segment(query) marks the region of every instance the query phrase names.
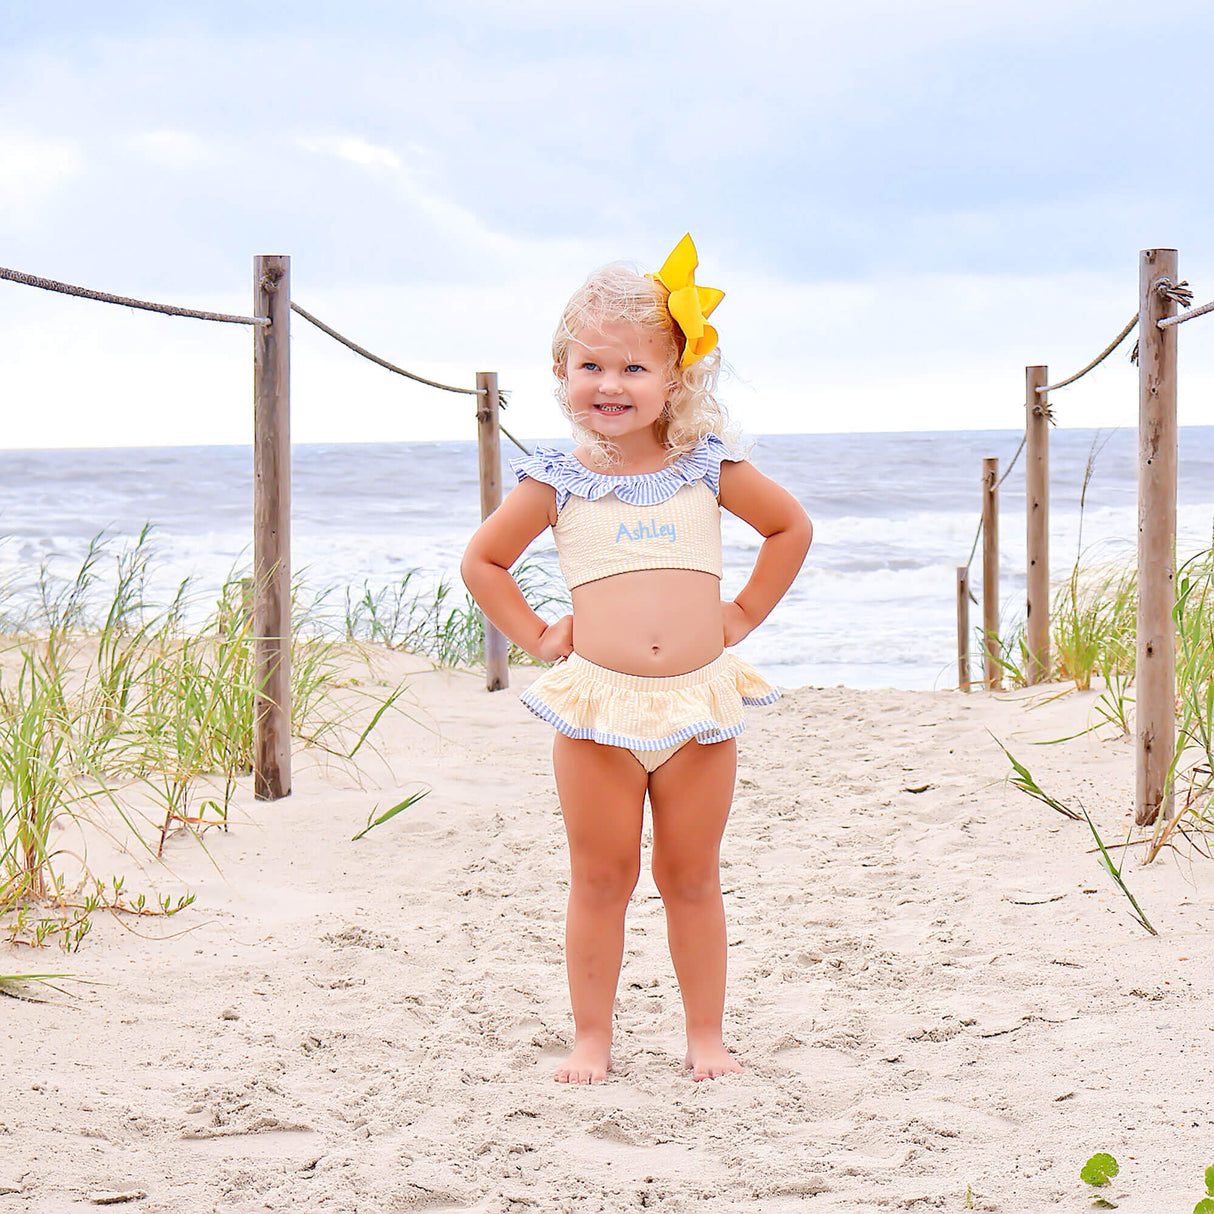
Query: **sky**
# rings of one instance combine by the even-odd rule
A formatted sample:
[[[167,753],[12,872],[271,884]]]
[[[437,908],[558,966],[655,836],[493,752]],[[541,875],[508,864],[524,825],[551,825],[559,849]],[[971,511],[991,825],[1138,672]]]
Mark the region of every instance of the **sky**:
[[[1136,311],[1139,250],[1173,246],[1200,303],[1214,298],[1214,169],[1210,129],[1214,8],[1205,0],[1171,0],[1150,10],[1121,0],[856,0],[844,5],[813,0],[625,0],[586,6],[562,0],[367,0],[197,4],[0,0],[0,266],[124,295],[248,315],[255,253],[289,254],[292,299],[365,347],[423,376],[472,387],[477,370],[495,370],[511,397],[504,423],[521,438],[565,433],[551,390],[550,335],[568,294],[599,264],[622,258],[655,270],[685,231],[700,249],[698,281],[727,292],[713,319],[729,369],[721,395],[749,433],[1020,428],[1024,419],[1024,366],[1045,363],[1056,380],[1086,364]],[[251,330],[132,311],[0,281],[0,416],[6,448],[247,443],[253,419]],[[369,364],[292,318],[292,432],[300,443],[474,438],[471,398],[424,389]],[[1137,375],[1122,351],[1053,401],[1060,426],[1135,425]],[[1180,424],[1214,424],[1214,313],[1180,330]]]

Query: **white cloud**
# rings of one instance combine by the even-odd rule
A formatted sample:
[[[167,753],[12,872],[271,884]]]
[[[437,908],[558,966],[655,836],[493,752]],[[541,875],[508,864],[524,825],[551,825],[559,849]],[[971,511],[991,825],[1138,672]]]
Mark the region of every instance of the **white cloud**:
[[[385,171],[396,194],[413,207],[444,237],[466,248],[470,244],[500,256],[512,257],[518,243],[490,229],[472,209],[423,186],[420,174],[392,148],[376,145],[360,137],[342,136],[322,138],[301,138],[296,142],[306,151],[335,157],[361,167]]]
[[[390,148],[377,146],[362,138],[345,136],[313,139],[300,138],[296,141],[306,151],[330,154],[358,165],[384,167],[400,173],[405,167],[399,155]]]
[[[552,239],[508,233],[495,227],[474,208],[451,197],[436,185],[436,177],[421,148],[411,147],[403,152],[356,136],[298,137],[298,146],[310,153],[330,156],[382,175],[395,197],[410,209],[405,214],[397,210],[395,228],[408,234],[408,240],[451,249],[450,268],[475,261],[485,279],[498,277],[503,272],[532,278],[535,266],[574,257],[585,262],[587,272],[593,264],[592,241]]]

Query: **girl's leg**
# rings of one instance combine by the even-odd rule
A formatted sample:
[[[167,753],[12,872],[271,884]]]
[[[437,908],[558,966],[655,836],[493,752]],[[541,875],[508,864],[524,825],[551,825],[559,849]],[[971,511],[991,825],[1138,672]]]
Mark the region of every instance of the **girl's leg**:
[[[688,1047],[685,1061],[698,1081],[743,1069],[723,1045],[722,1026],[726,973],[726,930],[719,874],[719,851],[730,808],[736,771],[736,743],[730,740],[712,745],[688,744],[650,775],[649,789],[654,829],[653,874],[665,906],[669,945],[684,1004]]]
[[[622,957],[625,911],[639,874],[641,829],[647,774],[629,751],[573,738],[557,733],[554,745],[554,772],[569,844],[571,877],[566,926],[567,971],[575,1028],[575,1047],[554,1078],[562,1082],[597,1082],[604,1079],[611,1064],[610,1055],[614,1001]]]

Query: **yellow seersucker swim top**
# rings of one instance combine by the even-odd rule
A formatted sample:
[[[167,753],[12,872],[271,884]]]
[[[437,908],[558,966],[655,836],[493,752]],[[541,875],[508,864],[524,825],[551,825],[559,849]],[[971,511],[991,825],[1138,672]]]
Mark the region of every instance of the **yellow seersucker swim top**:
[[[721,460],[739,461],[715,435],[708,435],[690,452],[656,473],[614,477],[589,470],[570,454],[551,447],[538,447],[533,455],[511,462],[519,481],[530,477],[552,486],[556,491],[558,516],[553,532],[561,570],[570,590],[585,583],[625,572],[666,568],[689,569],[722,576],[721,526],[718,500]]]

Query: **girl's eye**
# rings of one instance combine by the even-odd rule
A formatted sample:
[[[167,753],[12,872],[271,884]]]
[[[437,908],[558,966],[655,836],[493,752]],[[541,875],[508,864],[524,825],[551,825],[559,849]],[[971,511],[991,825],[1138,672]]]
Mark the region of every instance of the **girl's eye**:
[[[589,371],[595,371],[599,370],[598,365],[592,362],[586,362],[582,364],[582,369]]]
[[[625,369],[629,372],[643,372],[645,368],[638,364],[631,364]]]

